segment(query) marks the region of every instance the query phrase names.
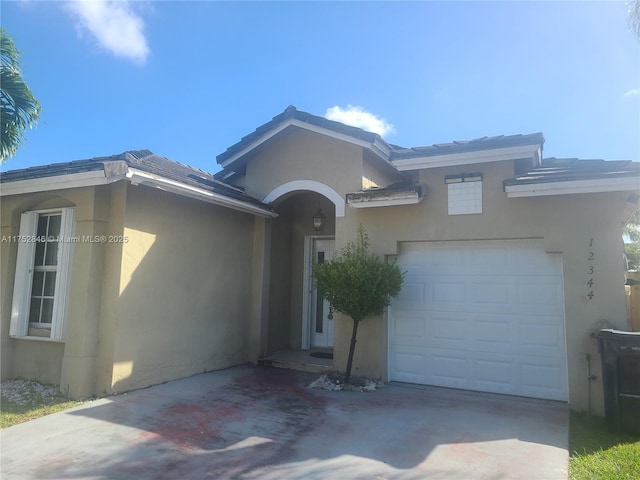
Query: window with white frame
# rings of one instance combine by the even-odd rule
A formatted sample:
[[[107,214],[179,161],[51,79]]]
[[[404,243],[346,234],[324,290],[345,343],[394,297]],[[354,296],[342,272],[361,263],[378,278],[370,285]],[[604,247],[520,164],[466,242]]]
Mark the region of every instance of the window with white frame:
[[[448,188],[448,215],[478,214],[482,212],[482,174],[478,173],[469,174],[451,175],[444,178]]]
[[[51,210],[29,211],[21,215],[19,234],[16,238],[18,246],[10,328],[10,335],[16,337],[34,336],[48,338],[52,340],[62,340],[64,335],[70,260],[74,218],[74,208],[64,208]]]

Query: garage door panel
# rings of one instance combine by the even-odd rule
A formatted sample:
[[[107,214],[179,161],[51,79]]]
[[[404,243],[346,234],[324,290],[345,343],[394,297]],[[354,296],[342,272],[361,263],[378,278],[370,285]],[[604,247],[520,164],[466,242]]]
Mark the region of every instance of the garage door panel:
[[[510,296],[511,285],[505,281],[499,281],[495,279],[483,279],[480,281],[476,281],[470,282],[470,299],[473,303],[498,305],[505,306],[509,305],[511,294]]]
[[[477,390],[494,392],[499,393],[512,393],[516,367],[514,364],[513,359],[506,356],[493,356],[485,358],[475,358],[473,362],[473,369],[474,379],[473,388]]]
[[[486,246],[477,245],[467,247],[465,252],[466,258],[466,263],[467,271],[475,273],[486,273],[495,272],[496,267],[510,264],[510,256],[508,246],[499,244],[491,246],[485,245]]]
[[[398,301],[400,304],[408,306],[412,304],[420,305],[424,305],[425,301],[425,284],[423,280],[416,276],[406,275],[402,290],[398,297]]]
[[[519,366],[520,389],[523,395],[528,396],[558,400],[566,400],[566,369],[556,363],[549,361],[546,365],[538,357],[529,361],[523,360]]]
[[[459,388],[563,400],[567,400],[564,312],[561,256],[547,254],[538,240],[523,241],[415,243],[409,246],[409,255],[405,258],[405,244],[401,246],[398,262],[403,268],[408,264],[421,273],[407,275],[407,292],[400,295],[389,309],[389,375],[390,379]]]
[[[455,271],[464,265],[465,255],[464,249],[462,248],[436,247],[426,252],[424,265],[428,267],[435,267],[436,270],[443,268],[451,271]]]
[[[418,348],[398,347],[390,356],[390,367],[395,373],[395,380],[412,383],[425,383],[428,377],[427,372],[427,368],[428,364],[427,357],[423,349]]]
[[[477,316],[471,323],[471,337],[479,344],[487,343],[488,344],[484,349],[494,350],[497,346],[494,344],[510,345],[513,334],[511,331],[511,326],[508,316],[493,316],[485,315],[483,316]]]
[[[556,351],[562,348],[562,344],[564,341],[562,329],[556,324],[521,324],[519,329],[520,333],[519,344],[541,349],[539,354],[545,356],[549,353],[543,349],[551,348]]]
[[[432,320],[433,327],[432,336],[435,344],[442,342],[467,342],[467,323],[465,319],[448,316],[434,316]]]
[[[398,264],[402,266],[404,269],[411,270],[422,270],[426,265],[426,257],[427,253],[421,243],[404,243],[402,249],[402,258],[398,260]]]
[[[532,388],[543,388],[560,389],[561,380],[562,376],[557,365],[542,365],[539,359],[535,358],[535,363],[530,363],[523,361],[520,366],[521,377],[523,385]]]
[[[530,278],[517,278],[517,304],[529,311],[532,307],[536,313],[545,314],[557,312],[562,306],[563,302],[562,300],[563,296],[561,282],[559,278],[528,277]]]
[[[449,278],[443,278],[437,279],[431,276],[431,280],[427,284],[428,299],[435,307],[443,303],[465,305],[467,296],[465,281]]]
[[[428,343],[428,339],[432,332],[432,330],[429,323],[425,322],[424,317],[421,313],[410,310],[395,309],[394,313],[393,320],[390,326],[390,342],[395,345],[414,345],[423,346]]]
[[[445,351],[435,351],[432,355],[432,376],[440,381],[444,385],[449,386],[462,387],[468,383],[469,365],[468,359],[459,355],[459,352],[452,352],[444,350]]]

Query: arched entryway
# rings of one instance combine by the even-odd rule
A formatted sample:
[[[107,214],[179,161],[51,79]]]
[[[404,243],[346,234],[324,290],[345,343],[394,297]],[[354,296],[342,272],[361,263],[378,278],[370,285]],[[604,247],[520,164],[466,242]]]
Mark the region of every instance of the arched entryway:
[[[312,261],[329,260],[335,239],[336,215],[344,216],[344,201],[335,191],[323,184],[308,181],[303,184],[290,183],[274,190],[273,198],[266,196],[279,216],[271,221],[269,303],[267,354],[283,351],[298,351],[318,347],[330,350],[333,344],[333,330],[327,316],[329,307],[314,290],[311,267]],[[314,229],[313,216],[321,211],[325,219],[322,230]],[[295,190],[303,186],[314,190]]]

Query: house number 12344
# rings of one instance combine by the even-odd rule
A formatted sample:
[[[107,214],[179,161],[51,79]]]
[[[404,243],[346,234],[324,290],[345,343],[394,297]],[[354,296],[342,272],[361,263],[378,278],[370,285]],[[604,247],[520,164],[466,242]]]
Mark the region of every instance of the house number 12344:
[[[594,280],[595,272],[595,268],[593,264],[595,258],[595,254],[593,250],[594,244],[593,238],[591,238],[589,244],[589,250],[587,254],[587,272],[588,280],[586,284],[588,288],[588,292],[586,296],[589,300],[593,299],[595,295],[594,292],[594,286],[595,282]]]

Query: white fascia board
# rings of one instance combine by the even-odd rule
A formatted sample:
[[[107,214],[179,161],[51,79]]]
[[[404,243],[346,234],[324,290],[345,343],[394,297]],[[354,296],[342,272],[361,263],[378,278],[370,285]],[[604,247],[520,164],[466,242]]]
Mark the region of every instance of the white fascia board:
[[[506,186],[505,189],[508,198],[560,195],[567,194],[596,193],[623,191],[640,191],[640,179],[637,177],[618,177],[616,178],[581,180],[558,182],[553,182]]]
[[[378,200],[362,201],[355,202],[353,203],[349,202],[348,205],[352,208],[366,208],[385,207],[392,206],[411,205],[420,203],[425,197],[420,197],[416,194],[417,195],[403,197],[399,198],[382,198]]]
[[[433,168],[452,166],[458,166],[501,161],[513,160],[530,157],[537,153],[540,156],[540,145],[536,144],[532,145],[516,146],[511,147],[447,154],[430,156],[416,157],[405,159],[392,160],[392,164],[400,171],[406,171]]]
[[[94,171],[84,172],[71,174],[67,174],[8,182],[0,184],[0,196],[5,196],[31,193],[82,187],[104,185],[123,179],[125,175],[116,175],[107,177],[103,169]]]
[[[290,126],[294,126],[353,144],[370,149],[376,154],[388,162],[389,148],[379,141],[371,142],[360,139],[328,129],[295,119],[289,119],[270,131],[263,135],[229,158],[221,163],[222,167],[226,168],[230,165],[285,129]]]
[[[145,185],[205,202],[218,205],[267,218],[274,218],[278,216],[275,212],[270,211],[240,200],[235,199],[213,192],[205,190],[135,169],[130,168],[125,177],[130,180],[133,185]]]

